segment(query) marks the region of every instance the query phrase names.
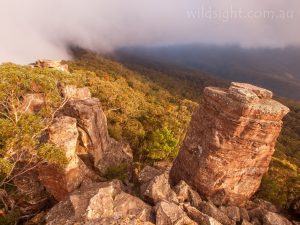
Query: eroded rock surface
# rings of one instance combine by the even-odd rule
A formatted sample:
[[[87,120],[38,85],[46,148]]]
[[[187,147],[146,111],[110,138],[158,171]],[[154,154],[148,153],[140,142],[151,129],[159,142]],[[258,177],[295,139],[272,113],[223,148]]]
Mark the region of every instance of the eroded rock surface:
[[[186,214],[179,206],[174,203],[173,203],[166,201],[160,201],[156,206],[156,225],[187,225],[185,224],[193,225],[197,225],[197,223],[189,218]]]
[[[272,212],[268,212],[264,215],[263,220],[263,224],[266,225],[293,225],[292,223],[285,218],[281,216],[278,214]]]
[[[93,166],[98,169],[103,175],[109,167],[117,166],[123,163],[130,164],[133,158],[132,151],[128,143],[118,142],[109,137],[107,126],[107,119],[102,109],[99,99],[95,98],[91,98],[90,92],[85,88],[76,88],[72,86],[65,86],[61,91],[63,96],[69,98],[69,100],[59,113],[63,115],[72,117],[77,120],[77,124],[80,134],[80,143],[82,152],[86,151],[87,158],[91,158]]]
[[[186,205],[188,206],[184,206],[184,208],[188,216],[192,219],[199,224],[204,225],[223,225],[215,219],[199,211],[197,208],[190,206]]]
[[[181,203],[188,202],[192,205],[191,206],[198,208],[200,204],[202,201],[202,200],[198,193],[191,188],[185,181],[180,181],[178,185],[173,188],[175,192],[177,195],[178,201]]]
[[[148,205],[138,198],[128,194],[122,191],[122,186],[120,181],[114,180],[115,181],[100,183],[95,183],[79,189],[72,193],[68,199],[60,202],[49,211],[46,217],[46,224],[51,225],[85,224],[121,224],[125,225],[144,224],[150,224],[153,220],[152,207]]]
[[[278,102],[272,99],[272,92],[252,85],[239,83],[232,83],[229,89],[224,89],[212,87],[205,88],[202,106],[194,113],[187,133],[179,154],[174,163],[171,172],[172,181],[176,184],[181,180],[185,180],[189,184],[195,188],[200,194],[209,198],[217,205],[230,204],[242,204],[250,198],[257,190],[260,184],[262,176],[267,170],[273,153],[276,141],[282,126],[282,119],[290,110]]]
[[[141,175],[139,179],[141,183],[141,188],[140,186],[141,194],[144,198],[150,202],[155,204],[163,200],[169,201],[170,202],[174,202],[178,203],[177,195],[176,194],[172,189],[169,182],[169,171],[161,171],[151,167],[145,167],[143,172],[142,170]],[[148,174],[150,179],[146,179],[146,174]]]
[[[48,142],[63,150],[68,161],[68,164],[63,168],[61,168],[56,165],[46,164],[42,166],[38,169],[39,177],[42,184],[46,187],[47,191],[53,195],[56,200],[61,200],[67,197],[69,193],[76,189],[80,184],[84,178],[88,171],[85,165],[79,157],[77,156],[76,151],[78,135],[78,132],[76,123],[76,119],[69,117],[64,116],[55,119],[53,124],[49,127],[48,136]]]

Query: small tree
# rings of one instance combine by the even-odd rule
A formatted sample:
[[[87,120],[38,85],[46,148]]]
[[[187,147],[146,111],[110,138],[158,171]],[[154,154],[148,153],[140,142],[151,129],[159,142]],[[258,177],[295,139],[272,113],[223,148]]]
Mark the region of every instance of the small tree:
[[[178,146],[178,141],[174,136],[172,132],[166,127],[161,128],[163,129],[158,129],[153,132],[150,136],[150,138],[143,149],[143,151],[146,155],[147,158],[154,160],[161,160],[174,157],[177,155],[178,149],[177,144]]]

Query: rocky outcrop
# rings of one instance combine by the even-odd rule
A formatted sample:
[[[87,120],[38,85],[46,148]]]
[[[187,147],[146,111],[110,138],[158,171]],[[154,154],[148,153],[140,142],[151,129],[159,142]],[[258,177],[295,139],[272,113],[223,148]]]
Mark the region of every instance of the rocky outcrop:
[[[63,150],[69,162],[64,169],[51,164],[45,164],[39,168],[39,178],[43,185],[47,188],[48,192],[54,196],[56,200],[62,200],[67,197],[69,193],[73,191],[80,185],[87,175],[95,177],[93,170],[102,175],[111,167],[117,166],[123,163],[130,165],[133,157],[131,147],[126,143],[118,142],[108,136],[106,117],[101,107],[99,100],[95,98],[91,98],[91,94],[87,88],[77,88],[73,86],[68,86],[64,87],[60,87],[62,97],[66,99],[66,103],[56,115],[53,123],[47,131],[47,138],[48,143],[55,145]]]
[[[88,98],[83,100],[70,100],[64,107],[61,112],[63,115],[75,118],[77,121],[78,127],[80,127],[87,135],[86,143],[83,144],[87,147],[88,154],[92,157],[92,159],[95,167],[102,159],[104,150],[108,147],[109,141],[106,116],[102,110],[101,105],[99,99],[95,98]]]
[[[23,113],[36,113],[40,111],[45,105],[46,104],[45,99],[45,95],[42,93],[28,93],[30,94],[25,94],[22,98],[22,103],[20,111]]]
[[[46,217],[46,224],[49,225],[88,224],[121,224],[125,225],[152,224],[153,219],[152,216],[152,207],[148,205],[139,199],[122,191],[122,185],[120,181],[114,180],[115,181],[100,183],[94,183],[87,186],[84,186],[71,194],[69,198],[55,205],[48,213]]]
[[[224,89],[212,87],[205,88],[202,105],[193,115],[184,142],[171,170],[171,176],[172,182],[176,184],[182,179],[192,186],[202,195],[211,199],[216,205],[229,204],[242,204],[250,198],[257,190],[260,184],[262,176],[267,171],[274,149],[276,141],[282,126],[282,118],[288,113],[289,109],[278,102],[272,99],[272,92],[252,85],[240,83],[232,83],[229,89]]]
[[[78,132],[76,123],[76,119],[69,117],[64,116],[55,119],[54,123],[49,127],[48,136],[48,142],[63,150],[68,161],[68,163],[65,167],[61,168],[56,165],[48,164],[39,167],[38,174],[39,172],[39,178],[42,184],[46,187],[47,191],[53,195],[56,200],[62,200],[67,197],[69,193],[76,189],[80,184],[84,178],[88,171],[85,165],[82,161],[77,155],[76,152],[78,136]]]
[[[34,63],[31,63],[30,65],[31,67],[48,68],[52,68],[66,72],[68,72],[68,66],[67,64],[63,64],[62,61],[58,60],[39,60]]]
[[[104,174],[109,167],[117,166],[123,163],[130,164],[133,158],[132,151],[129,145],[123,142],[118,142],[108,136],[107,120],[100,103],[99,99],[95,98],[91,98],[91,95],[88,89],[84,88],[76,88],[72,86],[67,86],[61,89],[62,96],[69,99],[69,100],[61,110],[58,115],[68,116],[76,119],[79,132],[80,132],[79,140],[81,155],[86,155],[85,158],[90,158],[94,167],[98,169],[101,174]]]
[[[150,167],[145,167],[143,171],[141,171],[141,175],[139,179],[141,183],[140,192],[141,190],[141,195],[148,201],[155,204],[163,200],[165,200],[169,202],[174,202],[178,203],[178,201],[176,193],[172,190],[170,185],[169,182],[169,171],[161,171],[157,169]],[[146,174],[149,174],[150,179],[146,179]]]
[[[91,98],[91,94],[88,88],[86,87],[81,88],[77,88],[77,87],[73,85],[70,85],[63,87],[60,83],[58,88],[60,89],[61,95],[63,98],[71,100],[85,100]]]

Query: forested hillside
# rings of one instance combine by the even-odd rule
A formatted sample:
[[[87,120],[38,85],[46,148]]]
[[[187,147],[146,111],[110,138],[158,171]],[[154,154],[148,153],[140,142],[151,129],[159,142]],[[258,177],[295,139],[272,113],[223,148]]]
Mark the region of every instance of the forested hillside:
[[[132,48],[128,47],[117,50],[113,55],[122,61],[129,64],[136,63],[138,64],[143,63],[150,67],[157,65],[172,67],[178,67],[184,70],[192,70],[200,74],[205,72],[216,76],[223,79],[251,83],[271,90],[278,95],[299,100],[300,98],[300,69],[299,65],[300,51],[299,47],[275,48],[244,48],[237,46],[216,46],[194,45],[179,45],[177,46],[171,46],[147,48],[140,47]]]
[[[16,162],[12,153],[17,153],[22,150],[33,155],[32,160],[46,160],[63,166],[65,159],[60,150],[48,145],[41,145],[40,141],[44,130],[49,126],[53,114],[62,104],[57,87],[58,84],[71,84],[81,87],[85,86],[91,90],[93,97],[99,98],[108,119],[109,134],[116,139],[128,141],[134,151],[134,156],[136,164],[147,164],[162,160],[172,160],[177,154],[193,111],[196,107],[201,106],[201,93],[203,88],[210,85],[219,86],[226,86],[228,83],[205,74],[200,76],[193,71],[162,67],[148,68],[143,64],[132,66],[124,65],[92,53],[82,52],[77,52],[72,60],[64,62],[69,65],[70,73],[51,69],[34,68],[12,64],[4,64],[0,66],[0,115],[0,151],[1,187],[13,193],[14,189],[9,186],[12,180],[10,176]],[[293,200],[300,197],[300,177],[299,173],[300,161],[300,103],[280,98],[281,102],[292,110],[284,120],[284,127],[276,147],[276,151],[269,172],[265,177],[260,190],[257,195],[283,207],[288,208]],[[27,93],[45,93],[46,103],[45,108],[37,114],[31,114],[24,117],[16,110],[20,106],[22,98]],[[114,168],[117,172],[122,172],[122,168]]]
[[[258,196],[269,200],[282,207],[288,208],[293,200],[300,196],[300,177],[299,173],[300,161],[300,104],[299,102],[282,98],[276,98],[290,108],[291,112],[284,118],[284,126],[276,147],[276,151],[273,158],[269,172],[263,180]],[[150,66],[146,61],[145,64],[133,62],[125,65],[131,70],[127,70],[124,66],[118,67],[113,66],[106,71],[116,71],[116,74],[126,79],[135,77],[138,80],[144,83],[143,85],[153,84],[158,88],[167,92],[178,105],[181,101],[201,105],[201,93],[204,87],[212,85],[219,86],[228,86],[227,82],[216,78],[205,73],[201,74],[192,70],[186,70],[169,67],[165,65],[164,66],[154,65]],[[83,55],[70,64],[72,69],[75,62],[77,68],[84,68],[98,73],[106,67],[104,62],[113,62],[100,58],[96,59],[93,55]],[[115,131],[119,127],[118,123],[111,122],[111,130]],[[177,143],[181,143],[183,136],[178,135],[176,129],[171,131],[177,134]],[[147,141],[155,136],[152,131],[145,136]],[[188,120],[180,120],[181,126],[178,127],[186,128],[187,124],[185,124]],[[170,118],[168,119],[169,123],[173,123],[177,120],[169,113]],[[157,100],[161,100],[159,92],[152,92],[153,97],[157,94]],[[108,114],[109,120],[118,114],[118,112]],[[122,135],[126,138],[128,133],[126,130]],[[145,89],[140,86],[140,91],[144,93]],[[122,131],[128,125],[123,124]],[[163,122],[166,117],[160,116]],[[134,86],[134,90],[138,90],[138,86]],[[128,73],[133,70],[137,72],[131,72],[129,77]],[[174,125],[167,125],[168,129]],[[157,146],[157,150],[164,149]],[[155,127],[149,124],[148,128]],[[116,68],[120,68],[117,73]],[[151,116],[154,120],[153,115],[151,112]],[[106,102],[107,98],[102,100]],[[190,113],[185,115],[189,117]],[[150,143],[155,144],[152,140]],[[179,151],[176,148],[175,152]],[[139,149],[141,147],[135,146]]]

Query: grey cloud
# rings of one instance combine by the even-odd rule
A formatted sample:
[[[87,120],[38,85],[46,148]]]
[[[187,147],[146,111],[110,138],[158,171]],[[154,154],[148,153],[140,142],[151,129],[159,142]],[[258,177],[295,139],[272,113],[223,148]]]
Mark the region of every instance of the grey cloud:
[[[71,0],[0,0],[0,62],[11,61],[24,63],[32,61],[38,58],[64,58],[68,57],[65,47],[66,43],[71,42],[93,50],[109,51],[121,46],[140,45],[160,45],[190,43],[229,44],[239,44],[246,47],[258,47],[262,46],[275,47],[283,47],[287,45],[300,45],[300,33],[298,28],[300,4],[299,0],[274,0],[270,1],[252,0],[163,0]],[[293,18],[272,18],[264,16],[249,17],[245,16],[251,11],[256,12],[271,11],[276,14],[294,12]],[[241,17],[228,16],[229,10],[241,10],[243,14]],[[217,17],[208,17],[202,13],[207,13],[211,10],[218,13]],[[190,15],[191,12],[196,14],[193,19]]]

